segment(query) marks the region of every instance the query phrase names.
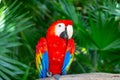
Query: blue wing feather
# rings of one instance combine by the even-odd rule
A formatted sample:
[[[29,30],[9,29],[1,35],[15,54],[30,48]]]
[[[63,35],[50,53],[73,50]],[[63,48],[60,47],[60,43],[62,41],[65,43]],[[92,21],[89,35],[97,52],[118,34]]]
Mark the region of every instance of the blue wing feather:
[[[39,66],[42,66],[39,76],[41,78],[43,78],[47,76],[48,69],[49,65],[47,64],[49,64],[48,57],[48,52],[44,52],[42,55],[41,61],[41,65]]]
[[[70,51],[67,51],[64,59],[62,70],[62,75],[65,75],[67,71],[68,67],[69,67],[71,62],[72,56],[70,53]]]

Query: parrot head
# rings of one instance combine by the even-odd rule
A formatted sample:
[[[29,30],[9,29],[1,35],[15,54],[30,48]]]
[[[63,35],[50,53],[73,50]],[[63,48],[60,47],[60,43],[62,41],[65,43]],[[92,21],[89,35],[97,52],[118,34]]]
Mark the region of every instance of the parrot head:
[[[53,22],[48,29],[47,33],[47,37],[51,37],[56,36],[60,38],[62,38],[68,40],[72,37],[73,33],[72,20],[58,20],[54,22]]]

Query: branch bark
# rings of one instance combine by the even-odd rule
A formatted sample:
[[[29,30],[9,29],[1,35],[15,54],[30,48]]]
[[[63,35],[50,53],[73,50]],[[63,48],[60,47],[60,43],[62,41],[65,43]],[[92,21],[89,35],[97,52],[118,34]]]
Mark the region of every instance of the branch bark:
[[[87,73],[83,74],[76,74],[68,75],[64,75],[60,76],[59,80],[120,80],[120,74],[116,74],[104,73]],[[50,78],[37,79],[38,80],[55,80],[55,78],[53,77],[48,77]]]

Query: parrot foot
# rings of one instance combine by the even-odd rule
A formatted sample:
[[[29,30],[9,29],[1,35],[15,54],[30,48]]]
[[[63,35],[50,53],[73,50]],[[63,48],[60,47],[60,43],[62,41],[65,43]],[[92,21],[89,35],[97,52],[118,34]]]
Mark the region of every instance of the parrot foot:
[[[52,76],[56,79],[54,80],[59,80],[60,79],[60,75],[59,74],[56,74]]]
[[[47,72],[47,77],[52,77],[52,72]]]

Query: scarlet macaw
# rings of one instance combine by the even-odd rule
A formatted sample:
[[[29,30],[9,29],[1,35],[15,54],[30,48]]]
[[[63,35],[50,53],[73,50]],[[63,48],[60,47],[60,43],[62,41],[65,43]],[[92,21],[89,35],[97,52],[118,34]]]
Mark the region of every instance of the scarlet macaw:
[[[50,75],[52,76],[53,75],[58,74],[65,75],[73,59],[74,52],[75,48],[74,40],[71,38],[73,34],[72,21],[70,20],[58,20],[53,23],[52,23],[48,29],[46,36],[46,38],[42,37],[38,42],[36,48],[36,66],[39,73],[39,77],[42,78],[44,78]]]

